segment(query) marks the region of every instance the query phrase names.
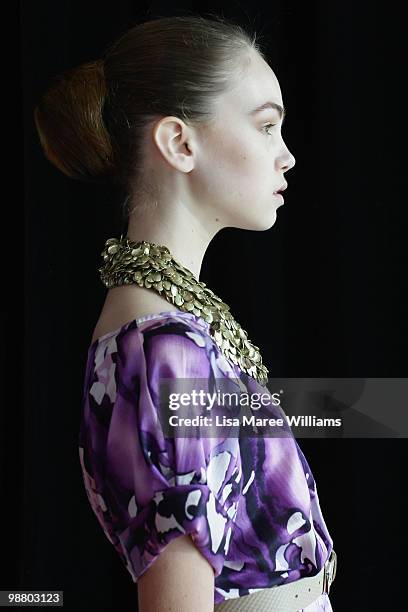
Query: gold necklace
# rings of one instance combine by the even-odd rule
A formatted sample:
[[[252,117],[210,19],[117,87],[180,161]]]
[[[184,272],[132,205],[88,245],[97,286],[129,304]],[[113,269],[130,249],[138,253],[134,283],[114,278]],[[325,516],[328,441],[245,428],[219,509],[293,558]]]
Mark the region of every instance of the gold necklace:
[[[136,284],[156,291],[170,303],[177,306],[181,310],[195,314],[210,324],[210,334],[226,358],[254,378],[263,386],[267,381],[268,370],[263,363],[258,347],[252,344],[248,338],[247,333],[231,315],[229,306],[208,288],[205,283],[196,279],[192,272],[175,260],[167,247],[146,241],[133,241],[126,237],[114,238],[107,239],[102,253],[104,264],[99,270],[102,282],[108,288],[129,284]]]

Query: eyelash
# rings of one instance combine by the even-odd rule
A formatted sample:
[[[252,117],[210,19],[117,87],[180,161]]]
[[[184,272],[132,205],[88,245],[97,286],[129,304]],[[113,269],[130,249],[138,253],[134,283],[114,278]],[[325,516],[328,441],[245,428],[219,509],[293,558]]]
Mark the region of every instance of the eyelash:
[[[276,126],[278,124],[273,124],[270,123],[266,124],[263,128],[263,129]],[[269,135],[272,135],[267,131],[266,129],[266,133]]]

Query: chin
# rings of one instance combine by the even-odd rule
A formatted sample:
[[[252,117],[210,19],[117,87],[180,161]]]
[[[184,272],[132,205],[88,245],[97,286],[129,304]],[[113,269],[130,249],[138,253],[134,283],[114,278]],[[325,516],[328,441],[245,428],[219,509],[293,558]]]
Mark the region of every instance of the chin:
[[[246,219],[244,223],[238,227],[241,229],[244,229],[254,231],[265,231],[271,228],[275,223],[277,219],[276,210],[267,212],[269,214],[260,214],[256,217],[251,217],[250,219]]]

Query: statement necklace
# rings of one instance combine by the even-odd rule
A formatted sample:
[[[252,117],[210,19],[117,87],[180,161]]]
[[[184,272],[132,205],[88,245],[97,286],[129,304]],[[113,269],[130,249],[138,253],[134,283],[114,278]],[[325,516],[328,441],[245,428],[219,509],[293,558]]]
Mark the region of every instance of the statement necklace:
[[[105,263],[99,270],[102,282],[108,288],[129,284],[137,284],[141,287],[155,290],[169,302],[181,310],[195,314],[210,324],[210,334],[226,358],[254,378],[263,386],[267,381],[268,369],[263,365],[259,348],[251,343],[246,332],[230,313],[230,307],[208,288],[205,283],[196,279],[192,272],[175,260],[167,247],[146,241],[135,242],[122,235],[120,239],[112,238],[106,240],[104,249],[101,254]]]

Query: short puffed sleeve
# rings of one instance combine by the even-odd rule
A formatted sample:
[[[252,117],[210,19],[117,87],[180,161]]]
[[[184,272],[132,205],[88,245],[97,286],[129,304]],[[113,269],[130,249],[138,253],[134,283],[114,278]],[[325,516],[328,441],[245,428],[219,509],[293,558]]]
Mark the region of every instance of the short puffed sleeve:
[[[210,380],[223,374],[223,363],[218,350],[207,332],[190,322],[172,320],[155,326],[138,327],[131,325],[100,347],[101,354],[94,353],[90,356],[98,367],[88,367],[85,407],[80,443],[81,464],[89,500],[105,533],[118,552],[135,583],[174,538],[188,534],[202,554],[213,567],[215,577],[220,576],[232,540],[241,492],[239,440],[231,436],[215,437],[197,435],[193,437],[167,436],[163,430],[158,409],[160,398],[160,382],[163,378],[176,382],[182,379]]]

